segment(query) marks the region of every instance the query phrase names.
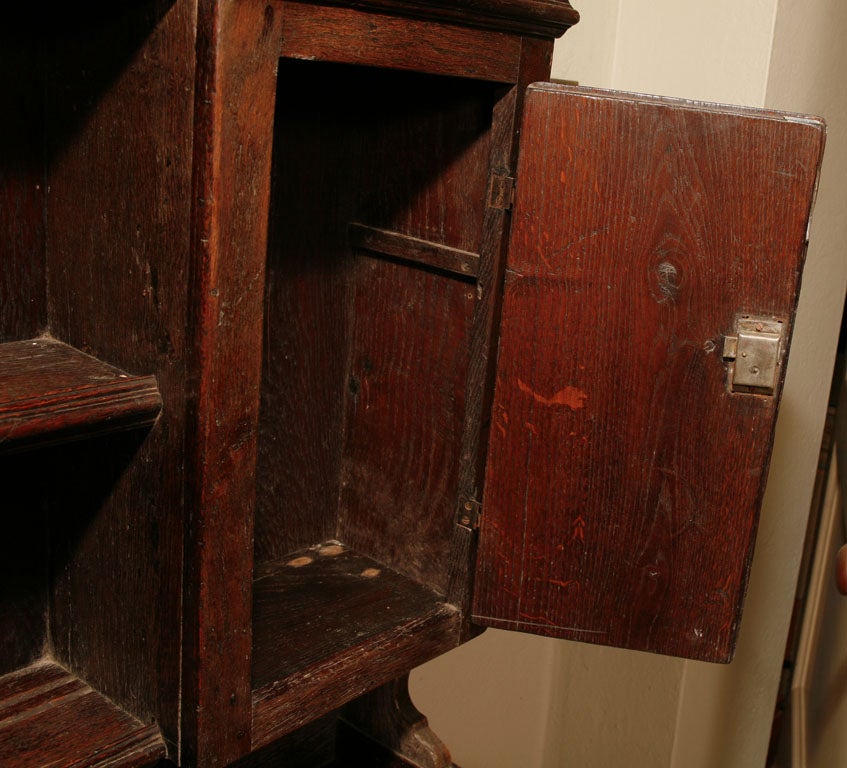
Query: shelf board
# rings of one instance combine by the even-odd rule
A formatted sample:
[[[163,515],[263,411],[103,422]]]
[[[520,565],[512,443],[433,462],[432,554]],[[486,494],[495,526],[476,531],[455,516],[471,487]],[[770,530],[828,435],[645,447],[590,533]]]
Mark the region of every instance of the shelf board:
[[[47,661],[39,661],[32,665],[0,677],[0,765],[6,768],[141,768],[155,763],[165,757],[165,746],[156,726],[144,724],[129,715],[57,664]]]
[[[333,542],[258,567],[253,592],[253,749],[258,748],[325,713],[459,644],[460,612],[434,592],[368,558]]]
[[[124,372],[59,341],[43,337],[24,341],[0,344],[0,453],[7,453],[36,446],[64,442],[96,434],[139,428],[152,425],[161,409],[161,398],[154,375],[134,376]]]

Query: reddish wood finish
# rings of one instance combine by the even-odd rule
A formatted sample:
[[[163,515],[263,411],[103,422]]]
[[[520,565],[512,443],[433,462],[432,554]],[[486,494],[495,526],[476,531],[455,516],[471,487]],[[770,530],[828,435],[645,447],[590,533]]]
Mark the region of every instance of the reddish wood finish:
[[[357,697],[339,731],[334,764],[449,765],[449,757],[407,701],[407,670],[467,638],[474,532],[454,522],[458,501],[481,495],[515,161],[525,85],[548,75],[553,39],[579,18],[567,2],[550,0],[144,1],[53,18],[46,32],[28,12],[23,35],[0,32],[0,96],[13,105],[0,153],[0,340],[15,342],[49,331],[51,339],[0,345],[0,417],[14,418],[18,445],[133,426],[154,426],[4,458],[8,542],[0,548],[0,671],[34,681],[24,698],[0,695],[0,709],[31,702],[12,718],[16,745],[62,729],[50,746],[60,765],[96,765],[95,740],[121,765],[140,765],[163,754],[187,767],[330,764],[339,708]],[[662,404],[683,397],[667,383],[675,376],[718,390],[742,415],[722,430],[731,446],[757,414],[773,420],[773,402],[725,393],[722,367],[687,343],[728,331],[722,283],[736,289],[749,278],[767,306],[748,309],[789,315],[794,273],[764,263],[764,250],[780,250],[788,221],[795,255],[801,215],[774,202],[760,218],[752,187],[741,185],[720,204],[741,210],[736,230],[705,226],[705,206],[691,192],[733,191],[709,143],[721,144],[689,106],[665,108],[708,145],[678,162],[662,154],[682,134],[654,132],[636,154],[626,154],[629,127],[599,130],[584,111],[530,147],[530,158],[550,160],[558,139],[592,157],[591,138],[607,142],[595,155],[613,176],[598,198],[592,174],[574,175],[566,223],[555,209],[550,221],[581,258],[609,234],[595,217],[627,210],[645,225],[641,252],[596,267],[606,282],[575,286],[566,268],[546,273],[524,203],[518,204],[515,242],[525,247],[508,276],[503,373],[520,379],[495,407],[494,460],[483,519],[496,519],[497,497],[531,516],[583,481],[602,490],[597,516],[614,542],[643,541],[611,576],[574,558],[581,582],[596,584],[599,596],[576,607],[574,622],[622,613],[626,642],[655,649],[653,614],[683,622],[719,609],[701,603],[677,563],[687,558],[712,579],[728,560],[747,557],[753,524],[739,526],[740,544],[715,544],[718,525],[729,525],[730,502],[712,519],[699,510],[664,527],[685,472],[662,488],[676,457],[695,450],[694,431],[712,425],[706,408],[690,408],[687,432],[658,417]],[[533,391],[531,424],[558,435],[569,393],[551,387],[566,368],[539,360],[545,344],[588,354],[594,435],[622,436],[615,447],[571,451],[550,492],[519,474],[551,468],[520,428],[508,446],[497,441],[505,406],[513,415]],[[620,337],[654,352],[644,369],[595,351],[594,322],[569,314],[579,308]],[[659,508],[654,520],[603,518],[612,493],[602,462],[625,469],[642,490],[613,489],[621,511]],[[647,579],[662,579],[663,556],[682,598],[644,587],[630,603],[618,591],[627,561]],[[789,149],[752,131],[742,152],[720,160],[740,172]],[[690,243],[696,256],[742,248],[731,270],[694,271],[681,245]],[[73,672],[47,667],[71,694],[42,709],[55,683],[38,681],[41,665],[21,670],[45,652]],[[807,169],[774,165],[772,196],[812,183]],[[757,452],[743,486],[742,515],[759,489],[767,459]],[[696,487],[708,501],[737,455],[705,465],[712,485]],[[638,437],[656,446],[655,474],[637,469]],[[562,531],[543,540],[536,522],[528,541],[547,560]],[[559,160],[538,165],[548,189],[561,187]],[[335,556],[309,547],[336,536],[353,548]],[[660,191],[647,195],[640,182],[645,168],[659,168]],[[682,223],[670,240],[650,240],[680,210]],[[622,370],[623,396],[601,382],[610,370]],[[696,303],[718,320],[678,319]],[[526,351],[520,334],[537,320],[540,332]],[[676,347],[650,346],[672,325]],[[703,527],[713,536],[696,552],[689,541]],[[581,215],[595,238],[567,226]],[[508,367],[515,356],[530,364],[531,374]],[[552,440],[542,449],[555,460],[562,443]],[[45,360],[60,379],[40,375]],[[518,189],[535,186],[522,170]],[[603,303],[613,294],[625,309]]]
[[[468,362],[467,341],[475,297],[474,287],[433,274],[372,259],[361,259],[358,270],[342,484],[339,535],[346,542],[439,591],[446,592],[447,560],[454,522],[464,403],[464,385]],[[402,326],[395,320],[404,315]]]
[[[469,29],[450,25],[374,13],[366,13],[346,8],[330,8],[304,3],[291,2],[283,5],[282,55],[289,58],[302,58],[416,71],[514,83],[517,70],[520,39],[504,33]]]
[[[6,768],[39,768],[44,765],[53,768],[143,768],[157,763],[165,754],[164,744],[155,725],[144,724],[127,715],[78,679],[57,665],[47,662],[41,662],[0,678],[0,763]]]
[[[793,319],[806,242],[807,222],[823,144],[822,125],[806,119],[543,85],[532,88],[527,100],[505,297],[474,612],[475,620],[490,625],[715,661],[731,658],[773,436],[777,397],[730,393],[720,348],[739,311]]]
[[[194,173],[192,195],[191,334],[189,412],[187,551],[183,669],[183,761],[203,766],[223,766],[249,752],[251,745],[251,599],[257,429],[262,351],[262,319],[277,60],[279,55],[280,15],[276,7],[257,0],[216,0],[199,4],[194,134]]]
[[[321,63],[283,61],[276,138],[270,234],[255,554],[259,562],[276,560],[299,548],[335,536],[384,563],[443,592],[447,581],[446,563],[453,526],[470,319],[477,296],[467,277],[457,281],[444,271],[444,255],[474,254],[481,240],[493,85],[473,81]],[[354,248],[371,243],[375,232],[384,248],[408,257],[387,262]],[[409,319],[406,331],[396,322],[400,315]]]
[[[119,431],[152,425],[161,410],[161,399],[154,376],[132,376],[48,337],[0,345],[0,452],[76,439],[94,434]]]
[[[508,204],[493,207],[490,186],[482,226],[483,238],[480,247],[481,258],[477,290],[483,298],[475,307],[469,346],[469,364],[466,385],[466,410],[462,433],[461,460],[458,478],[458,500],[481,500],[484,476],[487,440],[494,384],[498,327],[511,214]],[[489,185],[493,185],[497,179],[512,178],[516,167],[518,147],[518,131],[526,87],[531,83],[549,76],[553,46],[550,40],[523,39],[517,85],[501,94],[494,107],[489,158]],[[464,616],[469,618],[472,593],[473,568],[476,540],[475,533],[465,526],[459,525],[454,527],[450,550],[447,596],[451,602],[461,607]],[[465,633],[469,633],[471,628],[466,624]]]

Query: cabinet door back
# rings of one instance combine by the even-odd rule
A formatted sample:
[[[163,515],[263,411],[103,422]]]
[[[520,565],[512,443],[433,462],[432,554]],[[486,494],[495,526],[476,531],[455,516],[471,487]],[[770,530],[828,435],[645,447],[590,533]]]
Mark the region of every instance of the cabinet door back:
[[[713,661],[728,661],[732,657],[773,439],[775,419],[806,245],[808,218],[818,174],[824,131],[820,121],[775,113],[540,84],[527,95],[503,305],[500,345],[477,567],[474,621],[485,625]],[[783,329],[782,341],[763,344],[775,367],[773,391],[744,385],[763,363],[747,359],[749,347],[732,343],[745,321],[750,331]]]

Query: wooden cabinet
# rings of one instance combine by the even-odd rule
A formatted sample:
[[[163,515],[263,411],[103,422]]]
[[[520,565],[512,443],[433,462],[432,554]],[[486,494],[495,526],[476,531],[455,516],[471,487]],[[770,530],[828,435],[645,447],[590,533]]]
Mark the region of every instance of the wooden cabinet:
[[[52,8],[48,20],[23,12],[3,41],[0,87],[8,110],[0,153],[0,428],[4,431],[7,537],[0,546],[0,762],[14,766],[147,765],[163,756],[185,767],[344,764],[449,766],[449,756],[408,701],[403,679],[411,668],[458,645],[486,624],[713,660],[731,656],[765,476],[823,140],[821,124],[805,118],[539,84],[548,76],[553,39],[578,20],[568,3],[550,0],[311,2],[239,0],[142,0],[119,8]]]

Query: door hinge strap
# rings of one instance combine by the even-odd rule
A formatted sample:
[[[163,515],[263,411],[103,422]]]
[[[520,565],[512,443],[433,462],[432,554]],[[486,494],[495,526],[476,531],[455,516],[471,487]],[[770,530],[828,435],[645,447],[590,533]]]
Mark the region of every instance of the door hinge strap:
[[[515,178],[504,174],[492,173],[490,178],[487,207],[498,210],[510,210],[514,204],[515,192]]]
[[[456,520],[457,525],[472,530],[478,529],[479,525],[479,520],[482,513],[481,507],[481,503],[472,497],[465,495],[460,495],[458,504]]]

